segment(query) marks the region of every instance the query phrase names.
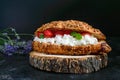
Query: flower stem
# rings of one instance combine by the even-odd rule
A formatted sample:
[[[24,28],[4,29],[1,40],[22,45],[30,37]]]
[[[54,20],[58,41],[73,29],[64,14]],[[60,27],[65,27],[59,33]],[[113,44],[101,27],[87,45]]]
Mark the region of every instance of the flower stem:
[[[9,41],[11,45],[13,45],[13,41],[12,40],[8,35],[9,34],[4,35],[0,33],[0,36],[3,36],[7,38],[8,40],[5,40],[7,41]],[[1,38],[1,39],[5,41],[3,38]]]
[[[15,36],[19,41],[20,37],[18,33],[17,33],[15,29],[11,27],[12,28],[10,28],[13,33],[14,33]]]
[[[33,37],[35,35],[29,34],[22,33],[18,35],[25,36],[32,36]],[[16,35],[14,34],[7,34],[10,35]]]
[[[0,37],[0,39],[4,41],[4,42],[9,41],[5,39]]]
[[[13,42],[9,36],[6,36],[8,39],[11,45],[13,45]]]

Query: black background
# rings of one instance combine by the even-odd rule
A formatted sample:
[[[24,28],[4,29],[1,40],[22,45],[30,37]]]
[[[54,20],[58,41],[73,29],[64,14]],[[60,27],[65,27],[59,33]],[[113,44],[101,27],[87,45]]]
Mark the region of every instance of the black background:
[[[8,27],[15,27],[18,33],[29,33],[33,34],[35,30],[43,24],[51,21],[58,20],[63,20],[72,19],[84,21],[95,27],[100,29],[106,36],[120,36],[119,28],[120,20],[120,1],[118,0],[0,0],[0,29],[2,29]]]

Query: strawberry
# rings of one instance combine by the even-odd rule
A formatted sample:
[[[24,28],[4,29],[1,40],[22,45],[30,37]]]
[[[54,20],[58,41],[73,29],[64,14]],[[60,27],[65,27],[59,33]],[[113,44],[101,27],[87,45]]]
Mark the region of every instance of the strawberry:
[[[37,32],[37,37],[42,38],[44,38],[44,34],[40,32]]]
[[[39,37],[41,33],[41,32],[38,31],[37,33],[37,37]]]
[[[83,36],[88,35],[92,35],[90,33],[86,32],[83,32],[79,34],[82,34]]]
[[[65,30],[64,33],[64,34],[68,34],[68,35],[73,31],[69,30]]]
[[[54,35],[52,31],[47,29],[47,31],[46,29],[43,33],[46,38],[50,38],[54,36]]]
[[[64,31],[60,30],[56,30],[58,31],[55,31],[55,35],[62,35],[63,36],[64,35]]]

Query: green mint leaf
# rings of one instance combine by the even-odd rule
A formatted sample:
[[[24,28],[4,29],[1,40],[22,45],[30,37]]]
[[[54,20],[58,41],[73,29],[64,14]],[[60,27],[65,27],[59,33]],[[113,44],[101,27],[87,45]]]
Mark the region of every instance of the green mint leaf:
[[[81,40],[82,39],[82,35],[78,33],[77,33],[75,38],[78,40]]]
[[[43,39],[44,38],[44,34],[40,34],[39,38]]]
[[[76,36],[77,32],[73,32],[75,31],[71,32],[71,34],[70,35],[74,37]]]
[[[73,33],[72,31],[70,35],[77,39],[77,40],[81,40],[82,39],[82,35],[79,33],[73,31]]]

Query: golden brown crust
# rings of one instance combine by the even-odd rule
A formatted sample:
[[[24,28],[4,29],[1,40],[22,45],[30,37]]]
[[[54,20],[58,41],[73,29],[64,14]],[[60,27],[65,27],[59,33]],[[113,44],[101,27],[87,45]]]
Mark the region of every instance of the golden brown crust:
[[[56,54],[71,55],[77,55],[92,54],[96,54],[107,53],[111,51],[111,47],[104,41],[98,42],[98,43],[93,45],[89,45],[75,46],[61,45],[54,44],[48,43],[42,43],[35,41],[33,41],[33,50],[35,51],[42,52],[50,54]]]
[[[64,30],[68,30],[79,31],[79,32],[83,31],[88,32],[92,34],[98,39],[102,40],[106,39],[105,35],[98,29],[94,28],[90,25],[85,22],[74,20],[69,20],[65,21],[53,21],[49,23],[47,23],[43,25],[35,31],[35,35],[37,35],[38,30],[40,32],[42,32],[47,29],[53,29]]]

